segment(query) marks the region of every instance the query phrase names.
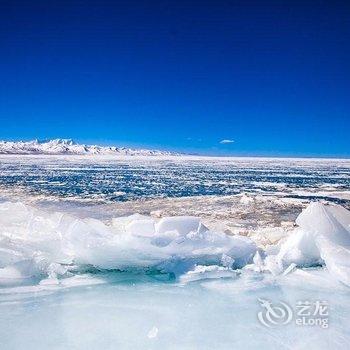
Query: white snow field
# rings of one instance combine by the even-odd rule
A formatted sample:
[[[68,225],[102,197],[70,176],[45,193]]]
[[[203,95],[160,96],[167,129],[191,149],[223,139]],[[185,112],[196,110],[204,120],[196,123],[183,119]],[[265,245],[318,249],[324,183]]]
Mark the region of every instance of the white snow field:
[[[198,160],[113,161],[70,158],[24,158],[9,156],[0,159],[0,349],[297,349],[348,349],[350,344],[348,328],[350,317],[350,214],[348,201],[344,196],[350,180],[349,162],[332,160],[216,160],[211,162]],[[122,191],[123,185],[128,197],[122,201],[106,195],[108,189]],[[223,180],[229,189],[231,182],[237,183],[238,193],[225,191],[218,185]],[[205,180],[189,175],[202,172]],[[205,181],[210,181],[210,186],[200,186]],[[135,174],[140,174],[142,179],[135,181]],[[107,191],[99,192],[98,184]],[[84,191],[75,190],[84,185]]]

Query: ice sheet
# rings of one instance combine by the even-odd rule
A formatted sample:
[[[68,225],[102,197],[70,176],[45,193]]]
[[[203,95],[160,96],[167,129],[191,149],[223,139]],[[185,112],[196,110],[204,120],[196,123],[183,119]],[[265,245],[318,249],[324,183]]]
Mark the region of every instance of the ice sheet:
[[[350,342],[348,327],[350,311],[349,302],[349,214],[346,194],[349,187],[349,161],[317,160],[188,159],[128,160],[123,159],[37,158],[0,158],[0,182],[3,199],[0,210],[0,342],[3,349],[116,349],[213,349],[331,349],[348,349]],[[328,300],[330,308],[330,328],[325,330],[315,327],[297,327],[292,324],[270,330],[258,322],[257,315],[261,309],[259,298],[275,303],[282,301],[294,306],[300,300]],[[311,204],[294,223],[299,213],[308,206],[311,199],[321,199],[319,203]],[[8,198],[21,199],[22,203],[8,203]],[[329,205],[330,200],[340,202],[344,207]]]
[[[254,349],[335,349],[346,350],[350,341],[347,318],[350,312],[348,290],[330,276],[326,269],[304,271],[301,275],[296,271],[286,276],[273,277],[269,274],[253,273],[244,273],[231,277],[198,279],[189,281],[185,284],[179,282],[159,281],[156,277],[114,272],[108,276],[101,274],[97,283],[95,275],[88,275],[84,281],[69,281],[64,289],[54,290],[55,286],[40,286],[41,290],[26,291],[12,288],[8,294],[0,294],[0,336],[2,348],[7,349],[119,349]],[[276,303],[281,300],[295,306],[298,300],[327,300],[330,305],[330,326],[327,330],[319,327],[301,327],[291,324],[270,329],[259,323],[257,315],[261,309],[258,301],[259,297]]]

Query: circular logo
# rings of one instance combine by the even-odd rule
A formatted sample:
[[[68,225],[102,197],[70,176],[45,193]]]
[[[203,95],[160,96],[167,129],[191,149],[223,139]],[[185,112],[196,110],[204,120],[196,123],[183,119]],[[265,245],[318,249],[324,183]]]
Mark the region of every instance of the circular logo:
[[[288,324],[292,320],[293,314],[292,310],[289,305],[285,303],[280,301],[277,305],[273,305],[270,301],[258,298],[258,300],[263,309],[262,311],[258,312],[258,318],[261,324],[267,327],[271,328],[271,326],[284,325]]]

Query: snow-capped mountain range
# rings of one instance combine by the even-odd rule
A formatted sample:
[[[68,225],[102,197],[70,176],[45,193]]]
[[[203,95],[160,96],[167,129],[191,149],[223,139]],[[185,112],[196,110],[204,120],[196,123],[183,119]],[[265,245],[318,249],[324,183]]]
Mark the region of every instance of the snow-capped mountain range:
[[[51,140],[40,141],[36,140],[28,141],[18,141],[14,142],[10,141],[0,141],[0,154],[44,154],[59,155],[63,154],[72,155],[120,155],[153,156],[176,155],[176,153],[165,151],[142,149],[133,149],[120,147],[77,144],[72,139],[55,139]]]

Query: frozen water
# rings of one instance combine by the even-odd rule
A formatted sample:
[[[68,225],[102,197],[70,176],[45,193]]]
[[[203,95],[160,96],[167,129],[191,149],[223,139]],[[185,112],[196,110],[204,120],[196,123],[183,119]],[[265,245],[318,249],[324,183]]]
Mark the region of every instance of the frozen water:
[[[296,221],[300,228],[294,231],[282,246],[277,258],[284,264],[296,263],[299,266],[313,266],[324,263],[329,271],[338,279],[342,282],[350,286],[350,212],[338,205],[332,205],[326,206],[319,203],[311,203],[299,216]]]
[[[1,232],[0,241],[0,335],[4,348],[85,348],[98,349],[102,347],[141,348],[199,348],[203,349],[241,347],[254,348],[269,347],[273,349],[305,348],[328,349],[333,343],[340,349],[346,349],[350,340],[346,326],[346,316],[350,311],[348,301],[350,291],[345,285],[349,281],[348,258],[349,212],[336,205],[325,206],[319,203],[312,203],[297,219],[298,226],[280,247],[276,244],[277,255],[270,249],[261,251],[248,237],[232,236],[210,231],[195,217],[175,217],[156,220],[139,215],[114,219],[111,226],[95,219],[81,219],[56,212],[49,213],[18,203],[0,203]],[[332,327],[325,329],[315,326],[300,327],[295,324],[270,330],[256,320],[260,300],[283,301],[295,306],[300,299],[315,301],[329,299]],[[271,268],[271,260],[280,265],[280,270]],[[299,269],[311,266],[320,266],[315,269]],[[27,343],[34,333],[35,340]],[[81,332],[89,334],[81,338]]]
[[[344,204],[350,200],[350,160],[236,158],[160,157],[115,157],[100,156],[96,157],[84,156],[26,156],[0,155],[0,186],[3,190],[11,189],[7,195],[14,194],[17,199],[24,191],[25,197],[32,196],[40,199],[41,195],[48,199],[108,203],[144,198],[154,198],[214,195],[236,195],[241,193],[266,195],[271,194],[286,198],[325,198]],[[250,205],[253,199],[245,195],[241,200],[243,205]]]
[[[152,269],[159,271],[176,273],[185,271],[200,263],[219,263],[223,255],[231,259],[234,266],[241,267],[250,262],[257,248],[251,239],[238,236],[228,236],[223,233],[210,231],[200,222],[199,218],[189,217],[179,217],[163,218],[157,221],[139,215],[123,218],[115,218],[112,225],[107,225],[96,219],[80,219],[66,214],[50,213],[29,207],[21,203],[4,202],[0,206],[0,285],[5,285],[11,281],[18,283],[33,277],[55,277],[71,273],[71,265],[83,267],[90,266],[94,268],[111,270]]]
[[[114,273],[86,276],[79,281],[74,280],[59,289],[55,286],[38,286],[35,291],[25,287],[2,291],[0,307],[0,338],[3,349],[145,349],[242,349],[328,349],[333,348],[347,350],[350,339],[348,331],[348,316],[350,311],[348,290],[329,276],[326,270],[314,270],[302,271],[298,270],[288,275],[275,278],[267,275],[248,273],[220,278],[197,279],[186,284],[166,281],[162,281],[155,276],[138,275],[127,273]],[[328,300],[330,305],[330,325],[327,330],[317,326],[299,327],[294,324],[269,329],[258,322],[257,314],[261,309],[257,298],[262,298],[276,302],[282,300],[293,306],[300,300]]]
[[[127,159],[63,157],[0,157],[0,308],[0,349],[230,349],[234,348],[259,349],[348,349],[350,342],[348,331],[350,309],[349,270],[350,229],[349,200],[350,162],[337,160],[185,159]],[[259,300],[270,301],[274,306],[285,301],[295,312],[298,301],[327,301],[329,305],[329,326],[326,330],[320,326],[298,326],[295,322],[270,328],[259,323],[257,315],[263,310]]]

